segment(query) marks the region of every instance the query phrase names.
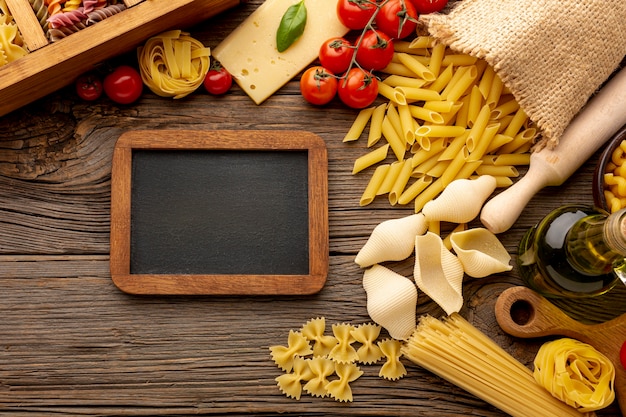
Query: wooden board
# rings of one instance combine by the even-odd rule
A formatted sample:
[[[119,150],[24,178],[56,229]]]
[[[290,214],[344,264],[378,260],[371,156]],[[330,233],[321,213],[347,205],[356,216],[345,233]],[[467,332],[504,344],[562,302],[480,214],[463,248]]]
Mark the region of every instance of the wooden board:
[[[299,131],[135,131],[122,134],[116,144],[113,158],[111,210],[111,276],[116,285],[125,292],[139,294],[308,294],[317,292],[323,287],[328,271],[328,238],[327,153],[324,141],[315,134]]]
[[[18,27],[22,32],[29,34],[27,42],[34,42],[37,49],[22,57],[6,65],[0,67],[0,117],[14,110],[72,83],[81,74],[93,69],[101,62],[133,49],[148,38],[166,30],[189,27],[238,4],[240,0],[172,0],[159,3],[144,1],[104,20],[45,46],[40,46],[41,30],[32,26],[40,24],[30,16],[24,16],[30,7],[27,0],[11,0],[12,10],[21,16],[15,16]]]

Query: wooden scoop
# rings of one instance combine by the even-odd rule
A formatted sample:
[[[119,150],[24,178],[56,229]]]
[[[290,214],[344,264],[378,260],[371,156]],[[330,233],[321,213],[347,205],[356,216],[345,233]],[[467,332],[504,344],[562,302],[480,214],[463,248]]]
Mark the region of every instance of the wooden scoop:
[[[616,373],[614,386],[621,413],[626,416],[626,370],[620,363],[620,350],[622,345],[626,340],[626,313],[616,318],[601,324],[589,325],[582,324],[565,314],[562,310],[534,291],[528,288],[519,286],[507,289],[500,295],[495,305],[496,318],[501,328],[510,335],[522,338],[530,338],[554,335],[572,338],[591,345],[610,359],[614,364]]]

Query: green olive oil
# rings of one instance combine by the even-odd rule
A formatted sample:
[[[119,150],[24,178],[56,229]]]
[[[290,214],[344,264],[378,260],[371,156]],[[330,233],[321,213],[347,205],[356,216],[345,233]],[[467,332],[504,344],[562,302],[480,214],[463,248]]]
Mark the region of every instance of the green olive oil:
[[[540,223],[529,230],[520,241],[517,263],[520,274],[530,287],[548,297],[586,297],[604,294],[614,286],[620,279],[626,279],[626,268],[624,260],[626,256],[626,209],[609,215],[587,206],[564,206],[548,214]]]

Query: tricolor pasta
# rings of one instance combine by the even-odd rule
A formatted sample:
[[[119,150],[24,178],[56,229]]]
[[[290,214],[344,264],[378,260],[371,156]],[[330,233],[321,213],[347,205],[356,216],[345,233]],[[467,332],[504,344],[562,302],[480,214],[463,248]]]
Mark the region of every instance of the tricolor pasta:
[[[530,148],[539,133],[493,69],[484,61],[468,55],[455,53],[428,36],[419,36],[411,42],[396,42],[393,61],[382,72],[387,75],[382,81],[381,95],[390,101],[386,104],[364,109],[357,116],[348,135],[350,141],[357,140],[369,124],[367,146],[369,152],[357,160],[353,174],[375,168],[359,202],[361,206],[371,204],[377,196],[390,193],[389,198],[390,205],[414,203],[415,211],[419,212],[425,203],[436,196],[453,180],[489,174],[496,177],[498,186],[509,186],[512,182],[511,178],[519,175],[516,166],[528,165]],[[485,157],[499,154],[518,155],[496,163],[490,163]],[[384,154],[390,148],[394,161],[388,164]],[[407,175],[405,162],[410,160],[413,168]],[[397,182],[399,178],[407,182]]]

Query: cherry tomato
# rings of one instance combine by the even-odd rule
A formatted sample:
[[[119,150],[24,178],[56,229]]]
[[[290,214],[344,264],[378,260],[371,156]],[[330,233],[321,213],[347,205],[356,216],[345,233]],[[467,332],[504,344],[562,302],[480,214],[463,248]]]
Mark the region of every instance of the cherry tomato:
[[[370,73],[365,71],[360,68],[351,68],[343,79],[338,80],[338,95],[343,103],[350,107],[358,109],[365,108],[374,102],[378,94],[378,80]]]
[[[377,28],[392,38],[402,39],[415,32],[417,23],[418,13],[413,3],[409,0],[388,0],[381,8],[375,19]]]
[[[129,104],[134,102],[141,96],[143,89],[143,83],[140,75],[138,71],[132,67],[127,65],[121,65],[105,77],[103,85],[104,91],[109,98],[113,101],[120,104]]]
[[[416,9],[419,14],[426,14],[441,11],[447,4],[449,0],[411,0],[413,3]]]
[[[300,80],[300,91],[305,100],[314,105],[323,105],[328,103],[335,97],[337,90],[337,78],[325,68],[321,66],[314,66],[305,71]]]
[[[84,100],[89,101],[93,101],[97,99],[102,95],[103,89],[102,82],[98,76],[90,73],[82,75],[76,80],[75,85],[76,92],[79,97]]]
[[[394,51],[393,43],[390,37],[384,33],[373,30],[368,30],[361,36],[357,42],[356,60],[362,68],[370,71],[381,70],[387,66],[391,61],[393,57]]]
[[[339,19],[344,25],[350,29],[356,30],[365,28],[377,9],[377,6],[373,0],[338,0],[337,7],[337,15]]]
[[[623,367],[626,368],[626,340],[622,345],[620,352],[620,360]]]
[[[219,63],[214,60],[205,78],[203,84],[208,93],[215,95],[221,95],[226,93],[232,87],[232,75]]]
[[[320,64],[334,74],[339,74],[345,72],[348,68],[351,62],[354,50],[350,42],[345,39],[340,37],[338,37],[329,39],[323,43],[320,49],[319,56]]]

